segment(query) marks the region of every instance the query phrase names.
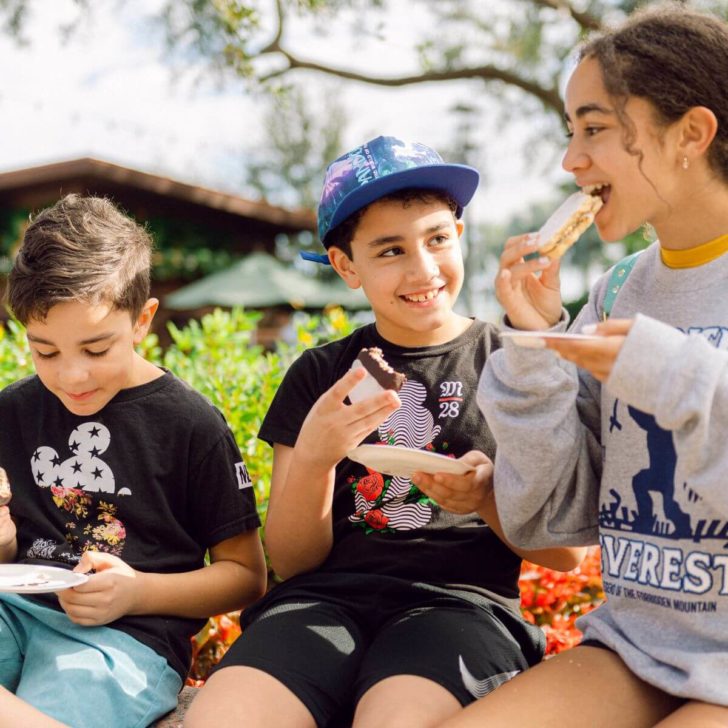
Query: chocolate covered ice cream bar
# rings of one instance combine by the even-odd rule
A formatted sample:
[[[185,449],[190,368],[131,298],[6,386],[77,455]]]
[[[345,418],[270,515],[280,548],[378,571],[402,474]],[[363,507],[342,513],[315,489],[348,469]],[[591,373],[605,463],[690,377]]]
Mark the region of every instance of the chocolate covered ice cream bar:
[[[367,377],[357,384],[349,395],[350,402],[354,403],[378,393],[387,389],[391,389],[398,392],[406,381],[406,376],[402,373],[396,371],[384,360],[382,351],[377,347],[369,347],[361,350],[352,365],[352,369],[363,368],[367,371]]]

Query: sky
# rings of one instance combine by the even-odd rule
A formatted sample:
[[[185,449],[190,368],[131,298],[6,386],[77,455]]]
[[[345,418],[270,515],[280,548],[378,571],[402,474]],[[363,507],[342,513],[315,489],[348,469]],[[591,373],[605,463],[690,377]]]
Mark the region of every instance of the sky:
[[[0,171],[84,156],[92,156],[191,183],[240,194],[250,193],[242,185],[246,153],[265,142],[262,101],[247,94],[241,82],[221,84],[209,77],[203,64],[171,64],[166,56],[163,32],[143,16],[159,5],[161,0],[93,0],[94,16],[80,25],[69,42],[63,42],[58,27],[79,17],[73,0],[31,0],[32,15],[26,29],[29,45],[20,47],[7,37],[0,37],[0,65],[5,70],[0,85]],[[488,104],[482,85],[473,82],[446,86],[436,84],[391,90],[364,84],[343,84],[308,73],[306,86],[324,88],[323,94],[339,94],[350,116],[343,151],[377,135],[388,134],[419,141],[441,149],[453,146],[453,120],[447,110],[465,97],[479,104]],[[559,173],[557,165],[552,176],[529,170],[518,154],[521,134],[515,122],[510,129],[484,128],[477,131],[483,147],[477,153],[486,178],[471,206],[475,220],[502,223],[528,203],[550,197]],[[383,25],[384,43],[372,44],[360,40],[354,48],[357,57],[373,72],[398,74],[416,70],[408,45],[426,19],[413,16],[406,3],[395,3],[395,14]],[[299,22],[289,42],[303,56],[316,44],[317,58],[339,60],[352,53],[351,36],[321,39],[310,26]],[[403,27],[413,36],[405,37]]]

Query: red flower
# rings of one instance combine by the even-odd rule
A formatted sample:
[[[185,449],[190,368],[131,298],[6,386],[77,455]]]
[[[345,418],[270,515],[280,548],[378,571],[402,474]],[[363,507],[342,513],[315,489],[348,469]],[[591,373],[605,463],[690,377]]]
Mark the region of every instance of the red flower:
[[[366,513],[364,521],[372,528],[378,530],[385,528],[389,520],[389,518],[383,514],[381,510],[375,509]]]
[[[383,476],[379,473],[369,470],[369,475],[365,476],[359,480],[356,489],[367,501],[375,501],[381,494],[384,487],[384,481]]]
[[[601,577],[599,548],[589,549],[587,556],[580,566],[569,572],[562,573],[527,562],[523,563],[519,585],[521,593],[521,611],[526,620],[541,627],[545,633],[547,641],[546,654],[551,655],[578,644],[581,640],[581,633],[574,625],[576,618],[596,608],[604,599]]]

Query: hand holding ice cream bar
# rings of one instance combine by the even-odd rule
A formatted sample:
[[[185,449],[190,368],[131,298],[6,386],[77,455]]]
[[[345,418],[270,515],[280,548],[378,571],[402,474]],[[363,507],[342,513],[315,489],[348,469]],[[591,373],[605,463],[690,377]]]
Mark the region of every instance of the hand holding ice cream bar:
[[[7,505],[11,499],[12,495],[9,480],[6,473],[4,469],[0,468],[0,506]]]
[[[398,392],[406,380],[406,375],[395,371],[384,359],[382,350],[376,347],[369,347],[361,350],[352,365],[351,369],[364,368],[368,375],[355,386],[349,394],[349,399],[353,404],[388,389]]]

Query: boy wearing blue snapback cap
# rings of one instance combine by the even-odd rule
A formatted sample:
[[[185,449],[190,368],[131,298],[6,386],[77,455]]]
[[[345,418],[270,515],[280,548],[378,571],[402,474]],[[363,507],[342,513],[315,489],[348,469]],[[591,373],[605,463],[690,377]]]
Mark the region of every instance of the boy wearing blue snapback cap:
[[[495,444],[474,399],[480,374],[489,353],[499,346],[497,332],[491,325],[458,315],[452,310],[463,282],[460,215],[478,187],[478,173],[470,167],[444,163],[434,149],[380,136],[334,161],[328,168],[319,210],[319,233],[331,265],[351,288],[363,287],[376,319],[342,340],[307,351],[291,366],[262,425],[260,437],[274,446],[274,463],[265,540],[272,566],[283,581],[242,615],[243,632],[194,702],[186,726],[432,726],[541,659],[545,640],[540,630],[520,618],[518,580],[522,556],[563,570],[575,567],[583,555],[582,549],[516,550],[504,542],[490,488]],[[461,458],[471,469],[464,475],[391,476],[348,459],[347,454],[361,443],[402,446]],[[389,365],[407,376],[400,391],[386,390],[352,404],[348,397],[365,372],[350,367],[362,348],[379,347]]]

